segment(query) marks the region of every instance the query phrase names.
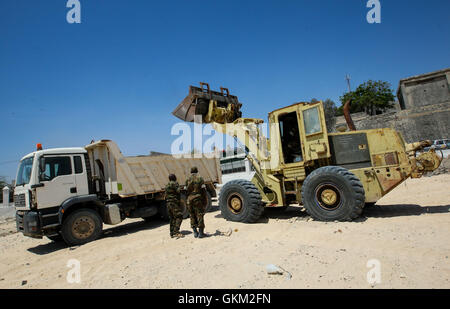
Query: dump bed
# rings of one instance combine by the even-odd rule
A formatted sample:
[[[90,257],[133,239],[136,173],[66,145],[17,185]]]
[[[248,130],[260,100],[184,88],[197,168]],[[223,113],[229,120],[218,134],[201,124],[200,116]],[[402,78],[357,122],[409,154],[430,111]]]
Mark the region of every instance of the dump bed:
[[[86,146],[92,171],[92,178],[104,182],[105,194],[116,194],[122,197],[128,197],[138,195],[144,195],[163,192],[168,181],[168,174],[175,174],[179,183],[184,184],[190,173],[190,168],[194,166],[198,168],[199,174],[204,178],[205,182],[211,184],[220,183],[221,175],[219,160],[218,156],[211,158],[176,158],[170,155],[144,156],[124,157],[115,142],[108,140],[102,140]]]

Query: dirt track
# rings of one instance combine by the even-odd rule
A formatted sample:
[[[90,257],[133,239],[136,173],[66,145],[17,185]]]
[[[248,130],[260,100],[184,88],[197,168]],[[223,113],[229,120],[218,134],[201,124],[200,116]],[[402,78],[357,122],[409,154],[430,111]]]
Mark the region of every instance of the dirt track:
[[[120,225],[107,228],[102,239],[80,247],[68,248],[62,243],[54,243],[46,239],[33,239],[14,233],[15,222],[0,223],[0,288],[215,288],[450,288],[450,174],[407,181],[378,202],[377,206],[365,209],[363,216],[355,222],[337,223],[314,222],[298,207],[290,207],[285,211],[267,211],[258,224],[243,224],[224,221],[217,209],[206,215],[206,230],[211,236],[204,239],[194,239],[190,231],[188,219],[183,221],[182,228],[187,237],[177,240],[168,238],[168,226],[159,220],[147,223],[141,220],[126,221]],[[381,283],[371,286],[367,281],[367,262],[372,259],[379,259],[381,268]],[[69,259],[78,259],[81,264],[81,283],[68,284],[66,278],[69,269],[66,264]],[[289,279],[286,275],[267,275],[265,268],[268,263],[279,265],[293,276]],[[220,235],[215,231],[226,232],[232,229],[231,236]]]

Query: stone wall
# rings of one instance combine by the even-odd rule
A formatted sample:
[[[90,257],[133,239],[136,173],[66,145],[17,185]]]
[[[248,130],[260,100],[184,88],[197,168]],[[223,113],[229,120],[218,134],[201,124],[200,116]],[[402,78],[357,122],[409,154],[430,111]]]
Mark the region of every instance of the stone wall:
[[[406,142],[411,142],[430,139],[431,140],[445,138],[450,138],[450,101],[445,103],[426,106],[412,110],[390,111],[382,115],[370,116],[364,113],[358,113],[352,114],[353,121],[357,130],[381,128],[392,128],[402,133]],[[342,116],[336,118],[336,126],[346,123],[344,117]]]
[[[440,71],[424,74],[400,80],[397,96],[400,102],[397,108],[390,110],[385,113],[380,115],[370,116],[365,113],[356,113],[351,115],[354,123],[357,130],[380,128],[392,128],[402,133],[406,142],[413,142],[423,140],[432,140],[446,138],[450,138],[450,69],[446,69]],[[346,123],[344,117],[342,116],[336,118],[336,127]]]

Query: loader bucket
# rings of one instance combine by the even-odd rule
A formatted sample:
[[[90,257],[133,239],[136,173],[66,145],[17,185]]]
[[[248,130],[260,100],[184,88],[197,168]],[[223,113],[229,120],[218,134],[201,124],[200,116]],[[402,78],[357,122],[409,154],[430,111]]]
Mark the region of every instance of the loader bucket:
[[[210,122],[227,123],[232,122],[241,117],[240,107],[242,106],[237,97],[229,94],[228,88],[220,88],[222,92],[212,91],[207,83],[200,83],[200,87],[190,86],[189,93],[171,114],[182,120],[188,122],[195,122],[212,123]]]

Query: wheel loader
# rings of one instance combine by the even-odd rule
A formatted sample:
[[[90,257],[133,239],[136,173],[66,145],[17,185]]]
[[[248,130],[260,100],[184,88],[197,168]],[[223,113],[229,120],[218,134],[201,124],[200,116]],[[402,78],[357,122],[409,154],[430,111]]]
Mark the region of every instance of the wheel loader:
[[[263,119],[243,118],[240,110],[242,106],[237,97],[229,94],[229,89],[221,87],[220,91],[212,91],[207,83],[200,83],[200,87],[190,86],[189,93],[171,114],[184,121],[203,123],[210,123],[216,131],[233,136],[245,146],[248,158],[253,165],[256,172],[252,180],[233,180],[224,185],[220,192],[219,205],[223,218],[232,221],[253,223],[259,219],[265,207],[283,207],[293,204],[301,204],[314,219],[322,221],[350,221],[360,216],[365,205],[373,204],[409,177],[417,178],[438,168],[442,160],[433,149],[423,153],[423,148],[431,145],[430,141],[406,143],[400,133],[390,128],[385,128],[356,131],[349,113],[350,101],[345,104],[344,113],[350,131],[331,133],[327,131],[322,101],[314,103],[302,102],[272,111],[268,115],[269,139],[262,134]]]

